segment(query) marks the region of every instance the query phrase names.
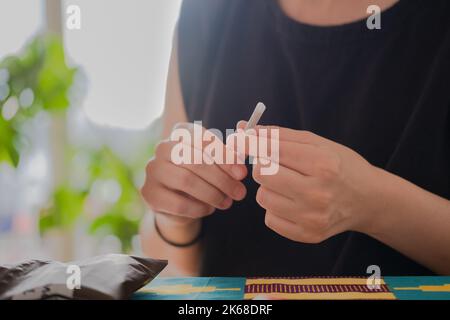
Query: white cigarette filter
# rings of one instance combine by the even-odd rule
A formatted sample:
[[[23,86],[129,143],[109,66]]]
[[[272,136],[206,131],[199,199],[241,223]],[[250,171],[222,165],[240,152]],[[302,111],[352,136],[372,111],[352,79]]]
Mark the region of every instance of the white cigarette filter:
[[[256,106],[245,128],[245,132],[246,131],[250,129],[254,129],[257,125],[262,116],[266,109],[266,107],[263,102],[259,102]]]

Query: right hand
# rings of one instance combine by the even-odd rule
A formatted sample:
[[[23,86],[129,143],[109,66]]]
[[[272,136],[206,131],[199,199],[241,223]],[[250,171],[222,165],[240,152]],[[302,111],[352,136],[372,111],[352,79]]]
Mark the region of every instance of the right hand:
[[[217,164],[217,160],[212,164],[186,164],[176,165],[171,160],[171,152],[177,141],[164,140],[157,145],[154,156],[149,162],[146,169],[146,180],[141,192],[149,206],[158,216],[158,220],[161,218],[176,225],[188,225],[203,217],[210,215],[217,209],[225,210],[231,207],[234,200],[242,200],[246,194],[246,189],[241,181],[247,174],[246,166],[242,164]],[[202,152],[190,144],[191,153]],[[224,151],[227,146],[223,145]],[[184,129],[186,126],[181,125]]]

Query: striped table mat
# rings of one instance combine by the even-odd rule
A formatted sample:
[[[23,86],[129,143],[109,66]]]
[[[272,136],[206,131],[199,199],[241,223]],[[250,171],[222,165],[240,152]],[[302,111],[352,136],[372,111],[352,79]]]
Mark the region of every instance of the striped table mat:
[[[373,284],[363,277],[260,277],[247,278],[217,277],[213,278],[201,277],[193,277],[191,278],[157,278],[136,293],[133,298],[143,300],[236,300],[266,298],[277,299],[311,299],[318,300],[322,299],[331,300],[357,299],[372,300],[392,300],[396,299],[405,300],[450,300],[450,277],[383,277],[375,287],[369,285]]]

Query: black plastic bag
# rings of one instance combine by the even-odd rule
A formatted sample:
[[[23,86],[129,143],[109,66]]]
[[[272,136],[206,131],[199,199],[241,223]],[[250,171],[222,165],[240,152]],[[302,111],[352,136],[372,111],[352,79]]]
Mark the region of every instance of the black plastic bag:
[[[132,294],[155,278],[167,265],[167,261],[117,254],[110,254],[79,261],[64,263],[53,261],[31,260],[16,265],[6,266],[0,266],[0,300],[11,299],[29,300],[44,299],[128,299]],[[74,269],[80,275],[75,287],[70,283],[70,277],[75,274]]]

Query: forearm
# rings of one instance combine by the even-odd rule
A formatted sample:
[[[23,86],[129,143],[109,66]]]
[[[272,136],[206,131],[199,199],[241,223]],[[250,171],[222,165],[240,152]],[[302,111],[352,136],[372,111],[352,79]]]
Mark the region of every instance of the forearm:
[[[439,274],[450,275],[450,201],[430,193],[399,177],[380,169],[376,169],[375,187],[372,198],[373,217],[364,232],[384,243]]]
[[[201,243],[184,248],[179,248],[172,246],[167,243],[160,237],[155,229],[154,218],[154,213],[146,214],[141,224],[141,240],[143,253],[151,257],[169,260],[169,264],[162,274],[168,276],[197,275],[199,272]],[[163,129],[162,134],[162,138],[168,138],[174,125],[180,122],[186,122],[187,118],[184,106],[179,78],[177,46],[177,33],[175,30],[167,82],[166,101],[162,121]],[[200,223],[187,226],[178,226],[162,221],[158,221],[160,230],[167,238],[176,243],[187,243],[198,234]]]
[[[158,234],[155,228],[154,219],[154,214],[147,214],[141,223],[141,237],[142,249],[146,256],[158,259],[164,259],[170,261],[167,267],[161,274],[165,276],[198,276],[200,269],[201,241],[189,247],[181,248],[175,247],[165,242]],[[160,230],[166,238],[177,243],[186,243],[194,239],[200,230],[200,223],[194,224],[190,226],[169,226],[163,222],[157,224]]]

